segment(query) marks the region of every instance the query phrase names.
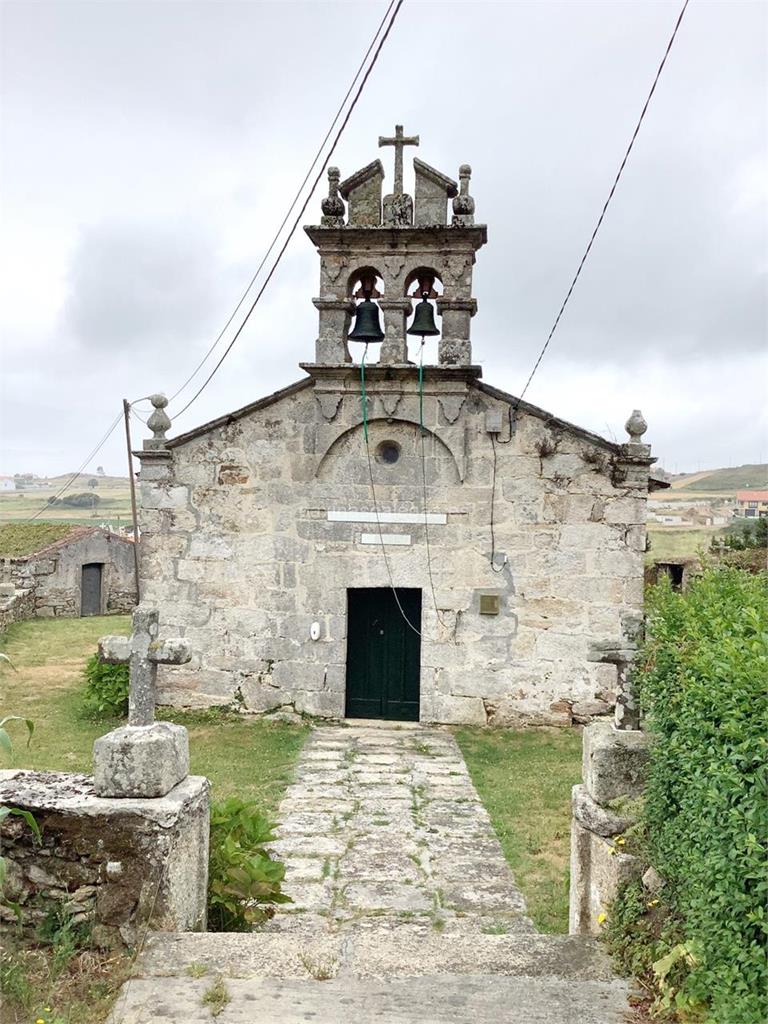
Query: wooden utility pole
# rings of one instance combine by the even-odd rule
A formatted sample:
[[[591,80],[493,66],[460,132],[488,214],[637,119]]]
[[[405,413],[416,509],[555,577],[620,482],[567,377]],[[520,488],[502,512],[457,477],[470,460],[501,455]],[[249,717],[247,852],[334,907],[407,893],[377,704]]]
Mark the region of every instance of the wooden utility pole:
[[[137,603],[141,601],[139,570],[139,540],[135,483],[133,467],[130,427],[130,402],[123,398],[123,405],[127,451],[128,467],[134,537],[134,560]]]

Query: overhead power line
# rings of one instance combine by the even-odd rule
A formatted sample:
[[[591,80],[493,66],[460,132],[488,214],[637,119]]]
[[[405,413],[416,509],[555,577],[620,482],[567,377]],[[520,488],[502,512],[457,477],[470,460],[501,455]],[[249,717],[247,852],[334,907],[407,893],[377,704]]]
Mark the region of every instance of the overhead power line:
[[[364,89],[370,75],[378,59],[404,1],[397,0],[394,10],[376,48],[371,61],[366,70],[330,148],[291,228],[254,300],[240,325],[211,372],[201,386],[186,405],[174,415],[175,420],[189,409],[209,384],[234,346],[265,291],[304,215],[306,209],[338,144]]]
[[[28,518],[27,522],[31,522],[36,519],[70,488],[74,482],[95,457],[109,438],[123,417],[122,411],[112,423],[97,445],[82,463],[75,473],[73,473],[55,495],[48,500],[35,514]]]
[[[173,403],[197,375],[218,345],[245,301],[274,248],[310,177],[332,133],[361,74],[379,36],[396,1],[391,0],[361,61],[345,95],[287,211],[261,261],[233,311],[210,347],[184,383],[170,396],[169,403]]]
[[[609,206],[613,198],[646,114],[690,0],[684,0],[672,33],[627,148],[597,222],[552,327],[531,371],[515,407],[516,412],[533,379],[556,331],[600,229]]]

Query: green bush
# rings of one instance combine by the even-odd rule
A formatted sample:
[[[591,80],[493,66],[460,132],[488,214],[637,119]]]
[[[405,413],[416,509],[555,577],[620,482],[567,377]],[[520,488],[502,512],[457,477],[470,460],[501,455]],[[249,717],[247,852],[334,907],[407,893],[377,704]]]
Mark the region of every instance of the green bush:
[[[258,810],[255,804],[233,797],[211,805],[208,907],[208,931],[247,931],[274,915],[275,904],[292,902],[280,889],[286,869],[265,850],[265,844],[274,839],[273,826]]]
[[[635,681],[654,741],[644,812],[652,862],[667,883],[662,891],[671,916],[680,922],[684,940],[656,965],[657,978],[675,958],[686,961],[687,973],[676,984],[674,1007],[708,1005],[712,1024],[762,1024],[768,1014],[768,976],[766,958],[768,881],[765,841],[768,831],[768,788],[765,781],[768,750],[768,576],[750,574],[731,567],[709,567],[683,594],[673,592],[665,580],[650,591],[646,642]]]
[[[84,672],[86,685],[83,697],[84,705],[88,714],[95,717],[125,717],[128,711],[129,677],[129,667],[127,663],[107,664],[101,661],[97,655],[93,655],[87,662]]]

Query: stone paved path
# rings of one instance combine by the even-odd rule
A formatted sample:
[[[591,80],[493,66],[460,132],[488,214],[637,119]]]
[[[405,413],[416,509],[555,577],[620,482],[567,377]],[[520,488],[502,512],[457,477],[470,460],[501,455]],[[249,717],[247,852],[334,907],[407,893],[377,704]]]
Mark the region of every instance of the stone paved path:
[[[443,731],[411,728],[321,727],[312,734],[300,758],[295,779],[279,808],[279,840],[274,847],[286,865],[285,891],[294,898],[293,914],[306,914],[302,930],[362,926],[374,919],[394,923],[408,921],[437,931],[459,915],[477,915],[489,929],[510,931],[533,927],[523,915],[526,908],[452,734]],[[293,930],[297,923],[290,913],[277,918],[278,928]]]
[[[593,941],[581,937],[539,935],[525,913],[525,905],[451,733],[419,727],[385,728],[360,725],[319,727],[310,735],[279,811],[279,837],[274,846],[287,866],[284,889],[295,900],[263,929],[253,934],[154,935],[147,943],[135,978],[123,990],[110,1024],[176,1024],[213,1019],[202,998],[214,979],[223,978],[230,1000],[216,1019],[219,1024],[336,1024],[352,1020],[361,1024],[619,1024],[625,1019],[627,984],[614,978],[605,956]]]

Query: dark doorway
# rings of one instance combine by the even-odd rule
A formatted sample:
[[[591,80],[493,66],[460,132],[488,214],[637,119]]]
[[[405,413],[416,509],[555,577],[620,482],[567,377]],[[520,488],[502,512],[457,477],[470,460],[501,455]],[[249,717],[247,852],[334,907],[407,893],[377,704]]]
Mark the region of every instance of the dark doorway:
[[[420,661],[420,635],[404,620],[403,613],[416,630],[421,630],[421,591],[417,589],[362,588],[348,590],[348,626],[346,694],[346,716],[352,718],[371,718],[406,721],[419,721]]]
[[[90,563],[82,566],[81,593],[81,617],[101,615],[102,563]]]
[[[659,570],[664,572],[669,576],[672,590],[682,590],[684,579],[684,572],[685,566],[677,563],[657,563]]]

